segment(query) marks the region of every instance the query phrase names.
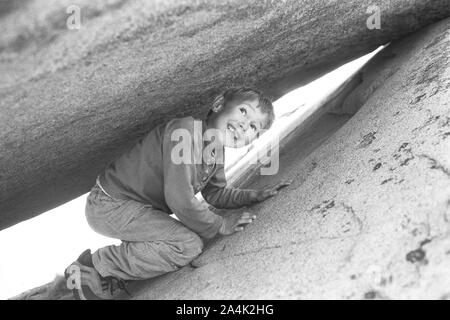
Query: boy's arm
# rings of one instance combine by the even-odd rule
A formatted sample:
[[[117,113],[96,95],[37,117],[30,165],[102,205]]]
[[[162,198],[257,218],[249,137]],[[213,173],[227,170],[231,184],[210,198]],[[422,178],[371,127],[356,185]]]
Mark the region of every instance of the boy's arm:
[[[287,186],[292,182],[288,181],[282,181],[272,187],[267,187],[263,189],[259,190],[246,189],[228,188],[227,187],[223,164],[218,169],[216,173],[202,191],[202,195],[207,202],[217,208],[229,209],[233,209],[263,201],[277,194],[279,190]]]
[[[220,165],[216,173],[202,191],[202,194],[204,198],[208,203],[217,208],[230,209],[239,208],[257,202],[257,191],[248,189],[226,188],[227,184],[223,165]]]
[[[171,157],[173,147],[179,143],[178,141],[171,141],[171,134],[175,129],[179,129],[187,124],[176,121],[172,121],[166,127],[163,144],[163,163],[164,185],[164,193],[166,202],[169,207],[181,222],[204,238],[211,238],[215,236],[222,225],[223,218],[210,211],[207,204],[200,201],[195,197],[193,187],[191,184],[191,176],[194,172],[195,164],[175,164]],[[189,130],[192,135],[196,134]],[[194,151],[192,148],[192,153],[194,156]]]

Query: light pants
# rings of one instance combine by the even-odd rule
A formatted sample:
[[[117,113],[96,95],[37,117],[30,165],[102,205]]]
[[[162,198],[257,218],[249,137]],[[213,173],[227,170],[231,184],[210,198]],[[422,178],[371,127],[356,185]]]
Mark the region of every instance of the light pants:
[[[93,253],[92,257],[94,266],[102,277],[111,276],[124,280],[137,280],[151,278],[169,272],[177,270],[186,265],[201,253],[203,246],[202,238],[168,214],[152,207],[133,200],[124,200],[114,199],[105,194],[96,183],[88,196],[86,206],[86,217],[91,228],[102,235],[123,240],[119,246],[108,246],[100,249]]]

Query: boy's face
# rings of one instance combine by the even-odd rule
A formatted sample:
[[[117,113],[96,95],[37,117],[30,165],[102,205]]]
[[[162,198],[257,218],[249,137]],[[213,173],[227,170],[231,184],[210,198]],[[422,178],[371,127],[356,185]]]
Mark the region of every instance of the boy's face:
[[[268,116],[257,107],[259,103],[258,98],[238,103],[232,102],[218,112],[214,112],[211,116],[211,126],[221,131],[223,140],[222,143],[225,147],[231,147],[236,148],[244,146],[256,139],[258,134],[265,126]]]

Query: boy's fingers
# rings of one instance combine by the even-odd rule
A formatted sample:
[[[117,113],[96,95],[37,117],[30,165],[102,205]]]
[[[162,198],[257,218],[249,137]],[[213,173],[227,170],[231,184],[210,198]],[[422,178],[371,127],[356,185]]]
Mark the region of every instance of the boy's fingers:
[[[237,232],[243,231],[245,229],[242,227],[236,227],[234,230]]]
[[[244,212],[241,214],[241,218],[248,218],[250,216],[249,212]]]
[[[266,198],[269,197],[273,196],[277,194],[279,190],[285,187],[290,185],[291,183],[290,181],[286,181],[284,182],[278,183],[277,185],[272,188],[268,190],[264,193]]]
[[[242,219],[253,218],[251,219],[256,218],[256,215],[253,214],[249,212],[243,212],[240,218]]]
[[[263,194],[263,199],[261,200],[264,200],[273,196],[277,194],[277,192],[274,187],[273,189],[265,190]]]
[[[292,183],[289,181],[286,181],[282,182],[276,185],[275,189],[278,190],[279,190],[285,187],[290,185]]]
[[[242,219],[246,219],[248,218],[252,219],[256,219],[256,215],[252,213],[248,212],[244,212],[241,216],[240,218]]]
[[[239,220],[237,224],[239,225],[242,224],[248,224],[252,222],[254,220],[251,218],[243,218],[239,219]]]

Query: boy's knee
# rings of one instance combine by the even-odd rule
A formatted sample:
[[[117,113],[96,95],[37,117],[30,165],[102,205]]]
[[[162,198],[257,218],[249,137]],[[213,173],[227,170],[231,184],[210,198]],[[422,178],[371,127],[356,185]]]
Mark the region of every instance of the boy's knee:
[[[192,232],[193,233],[190,233],[189,239],[185,242],[186,254],[193,257],[192,258],[192,259],[199,255],[202,252],[204,244],[202,239],[197,234]]]
[[[180,237],[175,240],[167,241],[166,244],[165,249],[170,251],[165,251],[163,257],[166,258],[169,263],[177,268],[180,268],[188,264],[193,260],[200,255],[203,249],[203,242],[201,238],[196,234],[192,232],[189,232]]]

